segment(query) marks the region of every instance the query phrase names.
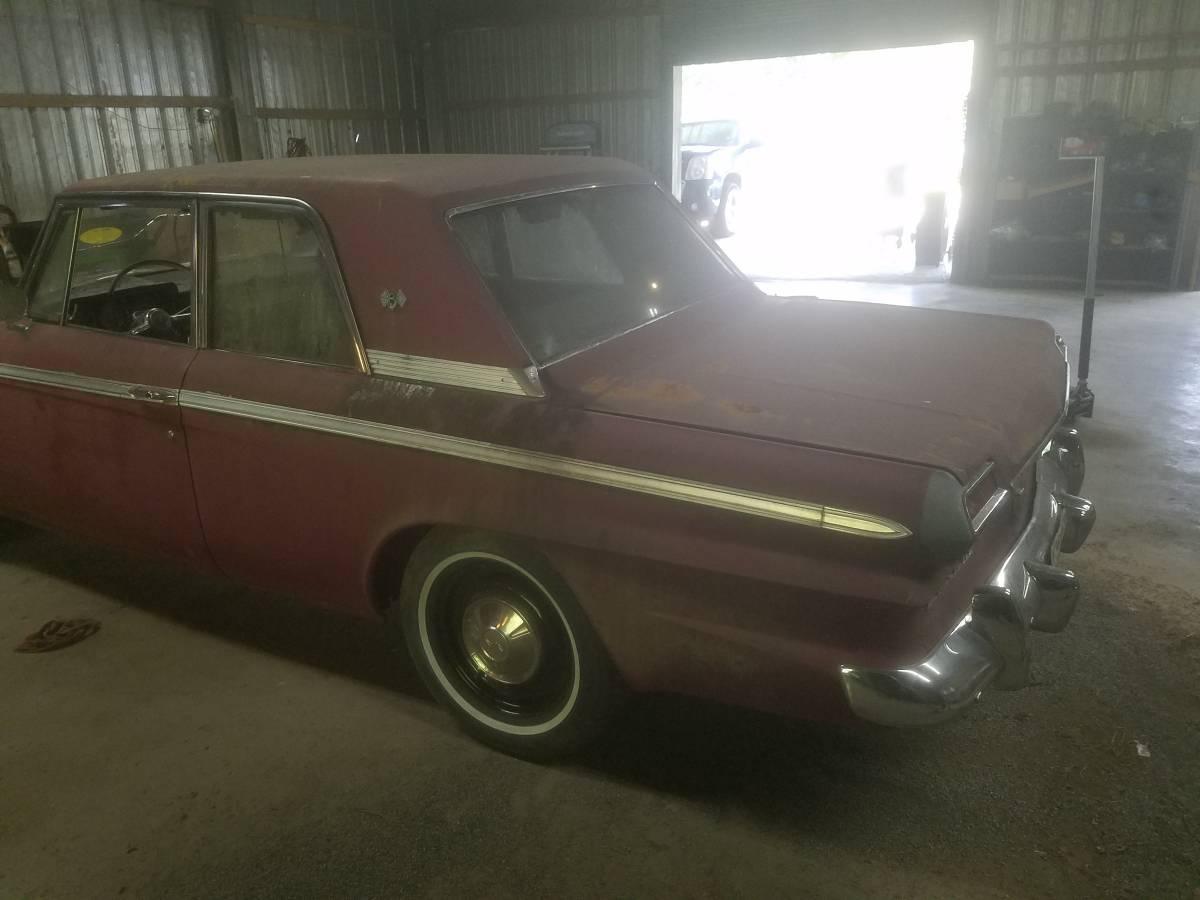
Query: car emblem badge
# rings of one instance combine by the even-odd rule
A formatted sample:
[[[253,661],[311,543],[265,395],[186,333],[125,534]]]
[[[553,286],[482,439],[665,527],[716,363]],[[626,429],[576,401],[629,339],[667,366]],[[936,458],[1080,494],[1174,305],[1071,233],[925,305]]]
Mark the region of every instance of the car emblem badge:
[[[380,299],[381,305],[388,310],[395,310],[403,308],[406,305],[407,299],[403,292],[399,290],[385,290],[381,294]]]

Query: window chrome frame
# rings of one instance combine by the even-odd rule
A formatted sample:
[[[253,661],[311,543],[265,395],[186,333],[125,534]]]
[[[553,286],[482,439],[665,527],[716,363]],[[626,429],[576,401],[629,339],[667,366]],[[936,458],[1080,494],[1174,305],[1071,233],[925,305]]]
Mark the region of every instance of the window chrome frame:
[[[79,216],[78,208],[74,208],[56,200],[41,228],[30,258],[31,262],[19,284],[25,299],[25,304],[23,317],[38,324],[61,325],[64,319],[66,303],[69,296],[71,274],[73,269],[74,245],[77,241]],[[42,319],[32,319],[31,314],[32,299],[30,291],[39,281],[43,274],[49,258],[49,249],[52,244],[50,232],[55,228],[57,219],[60,214],[69,211],[73,213],[73,218],[68,227],[72,234],[72,241],[68,258],[58,321],[54,322]]]
[[[153,207],[155,198],[128,200],[124,194],[85,193],[81,192],[61,195],[56,201],[55,208],[71,209],[75,211],[74,231],[63,302],[58,325],[98,334],[156,342],[172,346],[185,346],[197,350],[199,346],[196,338],[195,321],[199,308],[198,301],[199,283],[196,269],[197,203],[194,197],[184,194],[174,195],[175,206],[179,207],[179,201],[185,201],[193,221],[193,233],[191,241],[191,267],[189,271],[192,282],[189,305],[193,319],[192,330],[186,343],[147,335],[137,335],[77,324],[66,320],[66,311],[69,301],[83,210],[102,207]],[[111,198],[111,202],[105,202],[105,198]]]
[[[360,357],[361,339],[358,334],[344,285],[340,283],[340,265],[318,223],[307,214],[302,206],[285,202],[272,202],[268,200],[216,199],[206,198],[201,201],[201,211],[205,224],[202,254],[204,273],[204,316],[205,348],[214,352],[233,353],[262,359],[327,368],[332,370],[366,372],[369,362],[365,349]],[[214,212],[240,209],[257,209],[280,213],[278,220],[295,217],[311,227],[316,238],[322,264],[329,275],[333,288],[334,300],[340,307],[351,343],[354,362],[341,363],[272,355],[245,350],[212,346],[210,342],[212,305],[212,251],[214,247]]]
[[[322,252],[328,259],[335,292],[350,332],[356,366],[346,366],[300,360],[282,359],[237,351],[221,351],[208,345],[208,305],[209,271],[208,248],[211,242],[207,220],[201,229],[198,217],[193,244],[193,268],[198,264],[200,271],[196,271],[196,298],[193,315],[198,315],[204,324],[193,323],[194,346],[198,349],[240,353],[262,359],[271,359],[301,365],[311,365],[338,371],[355,371],[370,375],[370,365],[351,305],[342,267],[328,228],[318,211],[306,201],[289,196],[207,191],[136,190],[111,192],[72,192],[59,196],[62,202],[109,200],[119,204],[122,200],[142,202],[160,198],[190,201],[196,207],[198,216],[217,204],[246,205],[268,205],[299,213],[314,229]]]

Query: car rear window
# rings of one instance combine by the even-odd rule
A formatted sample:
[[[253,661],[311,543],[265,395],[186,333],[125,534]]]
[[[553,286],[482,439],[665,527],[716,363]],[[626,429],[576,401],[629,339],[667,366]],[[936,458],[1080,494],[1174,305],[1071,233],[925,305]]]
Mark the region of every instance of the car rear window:
[[[574,190],[498,204],[452,216],[450,226],[536,363],[546,364],[746,282],[699,234],[665,194],[649,184]]]

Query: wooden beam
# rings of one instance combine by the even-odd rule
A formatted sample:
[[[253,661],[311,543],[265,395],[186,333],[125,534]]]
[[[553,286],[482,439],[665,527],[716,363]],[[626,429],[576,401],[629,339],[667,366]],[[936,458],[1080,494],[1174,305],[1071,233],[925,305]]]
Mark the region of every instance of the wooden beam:
[[[378,120],[399,120],[405,118],[405,114],[400,111],[389,111],[362,108],[352,109],[306,108],[259,108],[253,113],[256,117],[266,119],[300,119],[345,120],[365,119]]]
[[[356,26],[305,18],[254,14],[241,16],[240,20],[244,25],[273,27],[342,35],[366,39],[389,41],[399,39],[392,32],[385,30],[364,29]]]
[[[661,97],[660,91],[653,89],[600,92],[577,94],[564,94],[509,98],[490,98],[477,100],[452,102],[445,104],[448,111],[461,111],[479,109],[501,109],[524,108],[549,105],[586,104],[590,103],[632,100],[655,100]]]
[[[1049,76],[1076,74],[1092,75],[1102,73],[1153,71],[1166,71],[1200,69],[1200,58],[1192,58],[1182,57],[1178,59],[1160,58],[1151,59],[1135,59],[1061,64],[1057,63],[999,66],[997,70],[998,74],[1004,76],[1042,75]]]
[[[1128,45],[1130,39],[1128,35],[1110,38],[1083,38],[1043,41],[1022,41],[996,44],[997,49],[1014,51],[1034,49],[1043,50],[1053,50],[1084,47],[1104,47]],[[1135,43],[1150,43],[1174,41],[1193,41],[1200,40],[1200,31],[1180,31],[1158,32],[1150,34],[1138,34],[1134,36]]]
[[[218,96],[119,95],[28,94],[5,93],[0,95],[0,108],[153,108],[160,109],[183,108],[222,108],[230,105],[230,98]]]

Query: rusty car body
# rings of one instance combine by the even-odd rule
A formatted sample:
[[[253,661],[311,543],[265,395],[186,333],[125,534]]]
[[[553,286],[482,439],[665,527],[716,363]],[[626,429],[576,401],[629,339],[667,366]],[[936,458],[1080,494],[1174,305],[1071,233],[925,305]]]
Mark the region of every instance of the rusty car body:
[[[764,295],[739,273],[642,169],[600,158],[404,156],[255,161],[109,177],[73,186],[55,200],[25,282],[29,308],[0,329],[0,510],[6,515],[388,621],[433,692],[477,737],[507,751],[540,758],[580,746],[608,720],[624,690],[676,692],[788,715],[909,725],[942,720],[966,708],[987,688],[1019,688],[1028,681],[1030,630],[1059,631],[1069,620],[1080,588],[1058,558],[1085,540],[1095,512],[1078,494],[1084,471],[1079,435],[1063,424],[1069,369],[1063,342],[1041,321]]]

